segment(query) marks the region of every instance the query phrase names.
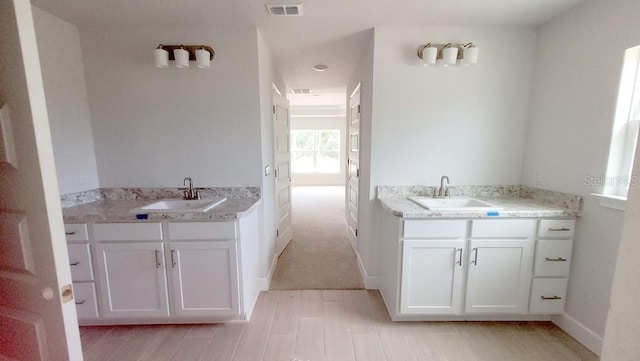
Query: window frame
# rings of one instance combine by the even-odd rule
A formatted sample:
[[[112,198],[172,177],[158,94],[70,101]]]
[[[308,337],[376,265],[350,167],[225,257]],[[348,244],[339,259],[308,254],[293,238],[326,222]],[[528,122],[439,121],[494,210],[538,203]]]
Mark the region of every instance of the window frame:
[[[292,163],[291,172],[294,174],[322,174],[331,175],[340,174],[342,171],[340,164],[340,158],[342,151],[342,145],[341,141],[342,133],[341,129],[337,128],[325,128],[321,129],[291,129],[291,153]],[[327,172],[322,172],[318,171],[318,155],[321,153],[333,153],[337,155],[338,161],[337,166],[335,171]],[[313,165],[312,171],[306,172],[302,172],[296,171],[293,162],[296,153],[312,153]],[[295,139],[294,132],[313,132],[313,150],[308,150],[301,149],[299,150],[295,149]],[[320,149],[320,145],[319,138],[321,133],[328,131],[337,132],[338,150],[324,150]]]

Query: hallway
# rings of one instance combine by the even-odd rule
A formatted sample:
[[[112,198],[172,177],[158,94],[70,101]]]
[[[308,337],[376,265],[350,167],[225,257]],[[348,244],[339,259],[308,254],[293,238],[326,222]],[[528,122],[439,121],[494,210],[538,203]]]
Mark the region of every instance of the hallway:
[[[293,238],[291,242],[279,257],[278,263],[270,289],[363,289],[363,283],[358,268],[354,252],[349,244],[344,217],[344,186],[334,186],[314,187],[292,187]]]

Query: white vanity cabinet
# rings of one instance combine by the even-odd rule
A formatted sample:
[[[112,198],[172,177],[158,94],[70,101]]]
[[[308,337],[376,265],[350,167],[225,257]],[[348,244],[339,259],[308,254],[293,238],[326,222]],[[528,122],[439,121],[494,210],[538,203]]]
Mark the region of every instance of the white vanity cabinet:
[[[86,224],[88,238],[83,244],[70,245],[69,254],[85,252],[95,267],[89,269],[91,276],[95,275],[95,292],[98,302],[93,301],[95,311],[92,317],[78,317],[81,324],[177,323],[222,322],[233,320],[248,320],[259,294],[258,221],[256,212],[250,212],[237,219],[220,222],[176,222],[172,221]],[[76,290],[76,295],[85,293],[86,289],[81,287]],[[77,313],[81,315],[81,305]]]
[[[169,223],[169,233],[172,240],[168,245],[170,260],[170,273],[174,314],[181,316],[236,316],[240,314],[238,280],[238,264],[236,234],[236,222],[203,223],[187,222],[185,223]]]
[[[167,317],[169,313],[163,244],[162,242],[137,242],[103,243],[95,243],[95,248],[97,260],[97,270],[100,294],[101,294],[100,310],[103,317]]]
[[[460,314],[463,297],[464,264],[466,257],[466,245],[467,221],[461,220],[437,221],[411,220],[404,222],[402,249],[402,259],[400,289],[400,312],[408,314]]]
[[[534,314],[561,314],[564,310],[565,305],[575,226],[575,220],[569,219],[540,220],[537,235],[534,268],[534,276],[531,287],[530,306],[530,312]]]
[[[81,320],[92,320],[98,318],[98,313],[95,283],[87,224],[83,223],[65,224],[65,230],[73,287],[74,297],[78,318]]]
[[[541,308],[534,304],[534,299],[544,300],[538,293],[545,292],[545,299],[554,297],[566,284],[566,280],[559,277],[565,271],[559,270],[564,262],[545,262],[552,265],[537,266],[540,259],[564,259],[566,253],[570,253],[570,243],[554,243],[554,247],[544,244],[552,238],[541,236],[539,224],[550,220],[504,218],[472,219],[404,219],[386,213],[382,218],[382,241],[380,251],[380,290],[392,320],[474,320],[499,318],[526,319],[532,314],[553,314],[551,307]],[[536,274],[534,275],[534,252]]]
[[[528,306],[536,222],[530,219],[520,220],[495,220],[473,220],[469,245],[468,272],[466,295],[465,312],[469,314],[483,313],[488,314],[504,314],[508,313],[523,314],[527,313]]]

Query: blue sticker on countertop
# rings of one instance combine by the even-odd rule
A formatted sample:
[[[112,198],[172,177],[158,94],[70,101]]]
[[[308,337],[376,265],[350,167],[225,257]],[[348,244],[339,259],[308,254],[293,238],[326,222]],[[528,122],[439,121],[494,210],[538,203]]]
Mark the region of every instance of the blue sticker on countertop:
[[[487,216],[491,217],[495,217],[500,215],[498,211],[487,211]]]
[[[148,219],[148,214],[136,214],[136,219],[141,220]]]

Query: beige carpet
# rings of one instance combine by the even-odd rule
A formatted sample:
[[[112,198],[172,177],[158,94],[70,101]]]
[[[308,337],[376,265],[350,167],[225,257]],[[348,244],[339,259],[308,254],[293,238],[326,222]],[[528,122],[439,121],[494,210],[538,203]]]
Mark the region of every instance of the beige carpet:
[[[275,290],[280,289],[359,289],[363,288],[363,282],[359,272],[355,255],[349,243],[346,228],[344,206],[344,187],[337,187],[293,187],[292,193],[293,235],[292,241],[280,256],[270,288]]]

